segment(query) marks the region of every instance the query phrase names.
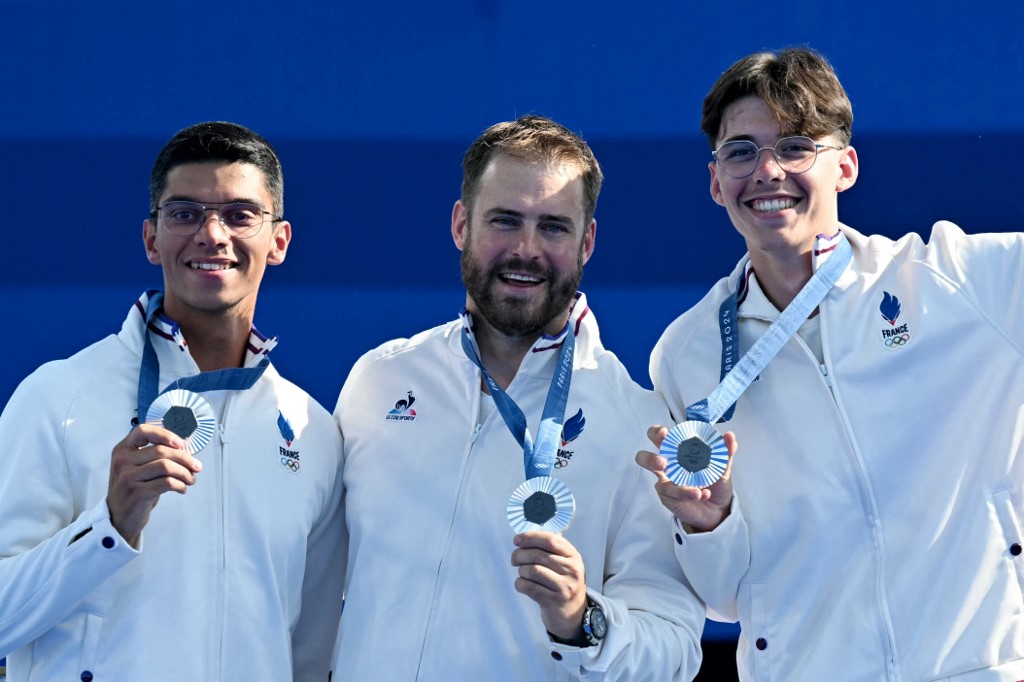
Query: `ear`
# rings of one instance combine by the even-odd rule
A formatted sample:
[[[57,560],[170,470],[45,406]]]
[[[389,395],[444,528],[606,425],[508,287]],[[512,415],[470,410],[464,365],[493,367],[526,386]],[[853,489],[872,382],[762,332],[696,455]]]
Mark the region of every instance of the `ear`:
[[[469,217],[468,212],[461,199],[456,201],[453,208],[451,228],[453,240],[455,244],[460,251],[464,249],[466,241]]]
[[[596,238],[596,219],[592,219],[585,232],[583,238],[582,253],[583,251],[583,263],[588,262],[594,251]]]
[[[156,245],[157,229],[157,225],[155,221],[148,219],[143,222],[143,237],[147,258],[151,264],[157,265],[161,264],[160,255]]]
[[[842,192],[852,187],[855,183],[857,179],[859,171],[858,159],[856,151],[852,146],[847,146],[845,149],[840,151],[841,157],[839,162],[840,172],[836,187],[837,192]]]
[[[284,262],[286,254],[291,238],[291,226],[289,221],[282,221],[275,224],[272,239],[272,245],[267,257],[267,265],[278,265]]]
[[[714,201],[719,205],[724,207],[725,205],[717,173],[717,164],[713,161],[708,164],[710,175],[710,194]]]

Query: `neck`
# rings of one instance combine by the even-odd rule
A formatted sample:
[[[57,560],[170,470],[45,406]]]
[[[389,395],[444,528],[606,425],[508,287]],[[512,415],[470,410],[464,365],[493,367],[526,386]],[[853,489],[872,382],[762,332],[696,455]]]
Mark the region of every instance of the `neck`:
[[[474,316],[474,334],[480,355],[481,362],[493,379],[504,389],[508,388],[515,376],[526,354],[532,347],[539,335],[532,335],[528,337],[510,337],[498,332],[481,320],[478,316]]]
[[[568,318],[568,312],[554,320],[542,331],[526,336],[510,336],[495,329],[479,314],[470,308],[474,323],[474,335],[480,355],[481,362],[491,376],[503,389],[507,389],[515,377],[524,358],[543,333],[554,334],[560,332],[564,327]]]
[[[776,308],[781,311],[787,307],[813,275],[810,250],[803,253],[795,254],[784,257],[772,256],[751,252],[751,262],[761,288],[767,297]]]
[[[189,352],[202,372],[241,367],[245,359],[252,326],[252,320],[239,317],[227,317],[219,315],[213,319],[199,318],[191,316],[184,320],[176,319],[172,313],[166,313],[179,324],[188,343]]]

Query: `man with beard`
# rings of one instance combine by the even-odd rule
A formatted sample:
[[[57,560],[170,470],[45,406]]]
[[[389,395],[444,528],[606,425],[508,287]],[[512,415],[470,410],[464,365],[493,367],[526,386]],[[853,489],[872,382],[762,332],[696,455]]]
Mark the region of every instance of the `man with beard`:
[[[346,601],[335,657],[335,679],[568,680],[595,674],[606,680],[690,680],[699,668],[704,606],[694,596],[672,554],[670,516],[625,453],[645,442],[646,425],[669,416],[661,400],[634,384],[618,360],[601,346],[594,317],[577,287],[596,240],[595,206],[603,176],[590,148],[576,135],[545,117],[527,116],[488,128],[465,154],[462,198],[453,206],[452,235],[461,253],[467,300],[460,319],[409,338],[389,342],[360,358],[343,388],[335,414],[344,436],[346,504],[351,543],[346,582]]]

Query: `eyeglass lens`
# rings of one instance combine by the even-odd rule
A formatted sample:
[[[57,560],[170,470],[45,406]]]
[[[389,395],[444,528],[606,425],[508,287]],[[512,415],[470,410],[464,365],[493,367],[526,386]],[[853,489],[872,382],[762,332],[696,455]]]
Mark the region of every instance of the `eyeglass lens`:
[[[169,233],[185,236],[193,233],[205,222],[207,210],[215,210],[218,218],[225,228],[237,235],[253,231],[263,224],[264,210],[259,205],[247,203],[231,203],[216,207],[207,207],[196,202],[182,201],[171,201],[158,208],[161,223]]]
[[[781,138],[773,147],[759,148],[753,141],[739,140],[726,143],[720,146],[716,152],[716,160],[728,175],[735,178],[742,178],[752,174],[760,160],[761,151],[772,151],[780,167],[785,171],[791,173],[805,172],[813,165],[817,154],[817,145],[812,139],[801,136]]]

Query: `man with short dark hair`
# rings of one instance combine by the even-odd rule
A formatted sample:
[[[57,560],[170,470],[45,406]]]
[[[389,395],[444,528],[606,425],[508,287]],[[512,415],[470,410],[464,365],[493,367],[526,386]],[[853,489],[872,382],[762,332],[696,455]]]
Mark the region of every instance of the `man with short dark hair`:
[[[855,231],[838,220],[838,195],[858,179],[858,155],[850,143],[853,115],[848,98],[828,61],[808,49],[749,55],[728,69],[705,98],[702,126],[713,148],[710,192],[745,240],[748,254],[702,301],[671,324],[651,355],[651,377],[676,418],[709,426],[721,418],[744,446],[721,480],[708,486],[681,485],[671,445],[678,431],[654,427],[649,435],[662,454],[640,451],[636,461],[658,475],[657,491],[677,519],[677,556],[698,595],[707,602],[712,617],[741,624],[737,662],[742,680],[1018,680],[1024,677],[1024,560],[1021,556],[1021,511],[1024,506],[1024,305],[1024,240],[1020,233],[967,235],[950,222],[935,223],[928,243],[913,233],[896,241]]]
[[[595,245],[594,211],[603,175],[588,145],[576,135],[546,117],[528,116],[488,128],[465,155],[463,192],[452,213],[452,236],[460,252],[467,297],[460,320],[386,344],[360,358],[346,381],[335,412],[345,439],[346,504],[351,536],[345,606],[336,654],[336,675],[355,680],[563,680],[596,677],[605,680],[690,680],[699,667],[704,607],[693,595],[671,553],[671,519],[622,448],[642,444],[648,421],[669,416],[658,397],[634,384],[618,360],[601,346],[596,323],[578,284]]]
[[[280,163],[266,139],[237,124],[215,122],[195,125],[176,134],[161,151],[151,174],[151,215],[143,224],[143,239],[149,261],[162,267],[164,289],[146,292],[131,308],[121,330],[68,359],[45,364],[20,385],[0,418],[5,455],[0,458],[0,654],[8,653],[8,680],[326,680],[340,606],[345,533],[341,501],[340,436],[329,414],[271,367],[267,355],[276,344],[253,327],[256,298],[265,268],[284,262],[292,227],[282,216],[283,187]]]

